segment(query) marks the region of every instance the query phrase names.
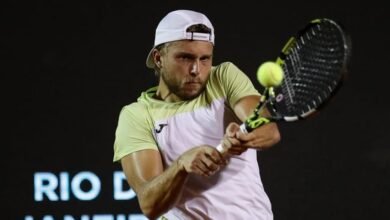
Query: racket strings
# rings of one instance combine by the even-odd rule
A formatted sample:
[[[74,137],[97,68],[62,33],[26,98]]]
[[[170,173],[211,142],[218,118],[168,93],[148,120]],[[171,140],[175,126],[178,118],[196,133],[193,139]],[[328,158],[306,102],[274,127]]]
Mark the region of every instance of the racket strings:
[[[331,22],[322,22],[312,25],[306,32],[298,37],[295,43],[286,54],[283,67],[285,74],[285,79],[283,83],[279,88],[280,92],[284,97],[283,106],[278,107],[278,111],[286,111],[281,114],[288,115],[301,115],[319,106],[323,101],[329,97],[337,85],[340,79],[340,69],[342,68],[345,54],[344,39],[341,30]]]

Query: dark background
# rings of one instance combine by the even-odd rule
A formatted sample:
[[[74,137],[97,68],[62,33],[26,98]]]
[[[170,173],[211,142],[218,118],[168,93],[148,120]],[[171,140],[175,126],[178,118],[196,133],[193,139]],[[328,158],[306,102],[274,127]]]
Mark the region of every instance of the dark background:
[[[24,3],[4,3],[0,10],[0,32],[1,80],[3,135],[1,188],[2,212],[12,219],[23,219],[25,215],[31,215],[39,219],[49,214],[61,219],[64,214],[73,214],[77,219],[79,214],[110,213],[140,213],[136,201],[115,201],[112,197],[112,172],[120,169],[120,165],[112,163],[114,134],[118,115],[122,106],[136,100],[140,92],[158,83],[153,73],[145,67],[145,59],[153,44],[155,27],[164,15],[173,9],[191,9],[206,13],[216,28],[216,42],[214,64],[231,60],[252,78],[259,64],[275,58],[288,37],[313,18],[324,17],[335,19],[344,25],[352,37],[353,53],[350,68],[350,73],[344,86],[326,109],[314,118],[299,123],[281,124],[282,141],[270,150],[259,153],[260,168],[264,186],[272,202],[275,219],[390,219],[390,155],[389,144],[390,138],[387,81],[389,58],[388,30],[390,17],[388,9],[382,5],[371,1],[363,3],[344,3],[340,1],[276,2],[264,1],[253,2],[245,1],[129,1],[118,3],[111,1],[97,1],[89,4],[51,1],[39,1]],[[50,172],[57,174],[65,171],[73,175],[81,171],[90,171],[101,177],[102,191],[98,198],[92,201],[80,201],[71,197],[70,201],[49,201],[35,202],[33,195],[33,176],[35,172]]]

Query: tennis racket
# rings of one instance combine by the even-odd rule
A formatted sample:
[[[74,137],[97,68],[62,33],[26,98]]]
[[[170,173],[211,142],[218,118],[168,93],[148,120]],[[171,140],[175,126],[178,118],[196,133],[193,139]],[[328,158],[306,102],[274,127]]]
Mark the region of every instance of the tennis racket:
[[[253,113],[240,127],[241,132],[246,133],[250,132],[256,128],[268,123],[280,121],[291,122],[304,119],[321,109],[336,93],[342,84],[344,76],[347,72],[347,66],[351,51],[351,45],[350,38],[339,24],[331,19],[324,18],[313,20],[302,29],[294,36],[290,38],[283,48],[279,56],[275,62],[282,67],[284,74],[283,80],[279,86],[273,87],[265,87],[259,104],[256,108]],[[222,154],[226,153],[227,149],[224,149],[220,143],[216,148]],[[266,107],[271,116],[267,117],[261,115],[265,107]]]

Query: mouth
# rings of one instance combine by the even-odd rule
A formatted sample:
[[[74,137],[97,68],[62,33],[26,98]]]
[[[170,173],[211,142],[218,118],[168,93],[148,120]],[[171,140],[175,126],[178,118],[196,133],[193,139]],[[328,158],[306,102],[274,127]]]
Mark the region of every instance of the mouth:
[[[198,90],[202,85],[202,83],[198,81],[187,81],[189,82],[185,82],[184,86],[188,89],[193,90]]]
[[[194,84],[202,84],[199,82],[195,81],[191,81],[189,82],[185,82],[185,84],[191,84],[189,85]]]
[[[190,80],[184,83],[187,85],[197,85],[202,83],[198,80]]]

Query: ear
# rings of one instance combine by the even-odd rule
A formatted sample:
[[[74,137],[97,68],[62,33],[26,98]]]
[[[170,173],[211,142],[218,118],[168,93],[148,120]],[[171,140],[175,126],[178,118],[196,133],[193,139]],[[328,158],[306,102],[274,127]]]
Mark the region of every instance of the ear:
[[[158,68],[161,68],[161,61],[162,57],[160,52],[156,49],[153,49],[152,54],[154,62]]]

